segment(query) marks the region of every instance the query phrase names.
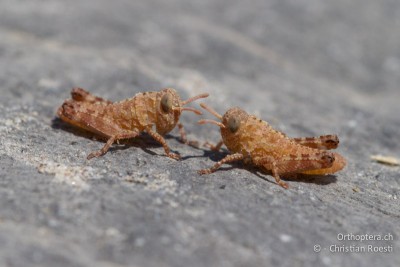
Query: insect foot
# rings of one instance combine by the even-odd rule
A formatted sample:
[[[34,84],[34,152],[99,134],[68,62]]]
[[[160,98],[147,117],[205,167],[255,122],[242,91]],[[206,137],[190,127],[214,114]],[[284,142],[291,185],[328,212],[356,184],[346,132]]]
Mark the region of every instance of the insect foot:
[[[202,174],[210,174],[216,171],[224,164],[240,160],[244,160],[245,163],[250,163],[263,169],[271,172],[277,184],[286,189],[288,188],[288,184],[280,179],[280,175],[285,174],[310,174],[318,175],[331,174],[339,171],[345,167],[346,161],[340,154],[326,151],[335,148],[339,145],[339,138],[335,135],[327,135],[318,137],[290,138],[284,134],[274,129],[266,122],[253,115],[249,115],[243,110],[237,107],[230,109],[222,116],[213,109],[202,103],[200,106],[215,116],[219,121],[204,119],[200,120],[198,124],[213,124],[219,126],[221,134],[222,140],[215,146],[208,144],[213,150],[219,150],[222,145],[225,145],[231,153],[223,159],[210,168],[201,170],[197,173]]]
[[[114,103],[99,97],[95,96],[81,88],[74,88],[71,92],[71,99],[66,100],[57,111],[57,115],[64,121],[75,126],[89,131],[108,140],[103,148],[88,155],[86,159],[91,159],[106,154],[113,143],[123,139],[127,139],[137,137],[141,132],[146,132],[163,146],[166,155],[171,158],[176,159],[180,158],[179,154],[172,153],[163,136],[173,130],[178,123],[180,116],[183,111],[191,111],[198,115],[202,114],[199,110],[189,107],[184,106],[198,99],[208,97],[207,93],[201,94],[184,101],[181,100],[179,95],[173,88],[167,88],[157,92],[145,92],[136,94],[134,97]],[[188,143],[183,126],[180,125],[181,139],[184,143]]]

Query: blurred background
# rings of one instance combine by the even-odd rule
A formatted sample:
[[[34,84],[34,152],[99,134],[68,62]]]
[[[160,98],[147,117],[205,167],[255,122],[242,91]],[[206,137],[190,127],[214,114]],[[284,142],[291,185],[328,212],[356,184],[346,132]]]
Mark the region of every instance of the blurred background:
[[[265,1],[213,0],[185,1],[181,0],[109,1],[0,0],[0,135],[1,139],[0,234],[0,266],[272,266],[375,266],[379,264],[394,266],[400,264],[399,254],[338,254],[312,252],[315,244],[327,245],[336,241],[337,233],[393,233],[396,237],[399,231],[399,168],[372,163],[369,156],[379,154],[400,157],[399,133],[400,129],[400,2],[396,0],[357,0],[349,1],[285,0]],[[140,143],[126,149],[117,149],[97,161],[85,162],[85,155],[103,144],[83,137],[60,122],[54,123],[56,109],[77,85],[114,102],[144,91],[157,91],[165,87],[176,87],[183,99],[207,91],[211,96],[204,101],[221,113],[233,106],[239,106],[267,121],[290,136],[311,136],[337,133],[342,141],[339,150],[348,160],[348,168],[333,177],[288,182],[292,188],[286,191],[273,184],[270,176],[263,174],[266,181],[253,171],[238,165],[208,177],[197,177],[196,170],[213,165],[222,156],[182,145],[174,138],[178,132],[171,133],[168,142],[174,150],[186,156],[182,162],[173,162],[162,156],[162,149],[153,143],[149,153]],[[181,119],[193,140],[217,142],[219,134],[215,127],[196,125],[197,116],[186,114]],[[391,245],[399,247],[397,239]]]

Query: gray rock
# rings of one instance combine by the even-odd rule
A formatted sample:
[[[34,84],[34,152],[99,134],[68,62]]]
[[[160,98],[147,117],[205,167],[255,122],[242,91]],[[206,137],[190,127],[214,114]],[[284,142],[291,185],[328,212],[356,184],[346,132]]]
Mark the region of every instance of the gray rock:
[[[313,0],[293,1],[183,1],[75,1],[23,1],[3,0],[0,4],[0,206],[0,266],[400,266],[399,216],[399,167],[391,167],[372,162],[369,156],[379,154],[400,157],[399,132],[400,3],[392,0],[318,1]],[[169,86],[176,88],[184,98],[203,92],[212,94],[205,101],[222,113],[231,106],[241,106],[250,113],[256,114],[290,136],[304,136],[337,133],[341,139],[339,151],[349,160],[346,169],[332,176],[288,180],[291,189],[285,190],[275,184],[272,177],[240,163],[225,166],[213,175],[199,176],[195,171],[212,165],[225,155],[183,145],[177,139],[177,131],[172,132],[167,140],[172,149],[184,157],[179,163],[164,156],[162,147],[146,136],[115,146],[103,157],[89,161],[85,160],[87,154],[103,145],[91,135],[67,125],[55,118],[55,112],[74,86],[83,87],[100,96],[114,100],[124,99],[142,91],[153,91]],[[216,142],[220,138],[216,127],[196,125],[197,116],[185,113],[182,118],[191,139]],[[345,248],[392,246],[393,252],[381,253],[331,252],[332,245]],[[393,241],[339,241],[344,234],[393,235]],[[321,245],[322,252],[313,252],[316,245]]]

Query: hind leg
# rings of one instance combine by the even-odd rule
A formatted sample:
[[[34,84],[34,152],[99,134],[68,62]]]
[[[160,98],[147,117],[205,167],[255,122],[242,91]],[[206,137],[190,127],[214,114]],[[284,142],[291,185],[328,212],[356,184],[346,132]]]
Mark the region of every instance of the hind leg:
[[[337,136],[338,135],[323,135],[325,136],[313,137],[312,137],[291,138],[291,140],[301,145],[313,148],[325,150],[328,150],[337,148],[339,144],[339,140]]]
[[[136,129],[130,130],[123,129],[111,119],[107,118],[104,113],[103,105],[89,104],[89,103],[71,100],[67,100],[58,110],[58,114],[61,119],[73,125],[99,135],[108,139],[107,143],[105,144],[103,148],[97,151],[90,153],[87,158],[90,159],[94,157],[98,157],[106,153],[114,142],[123,139],[134,138],[141,133]]]
[[[262,166],[268,170],[272,171],[273,176],[278,184],[286,189],[288,188],[288,185],[280,179],[280,174],[291,173],[300,173],[304,171],[312,170],[316,170],[328,168],[332,167],[335,160],[335,157],[333,153],[325,152],[313,154],[289,155],[278,158],[273,158],[272,156],[260,157],[256,157],[253,161],[254,165]]]
[[[112,136],[118,129],[117,125],[112,125],[112,123],[107,120],[104,115],[104,105],[95,105],[80,101],[70,99],[65,101],[57,111],[57,115],[64,121],[75,126],[103,136]]]
[[[112,102],[96,96],[85,90],[81,88],[73,88],[71,92],[71,96],[73,100],[82,102],[86,102],[91,104],[98,103],[102,103],[108,105],[108,104],[112,104]]]

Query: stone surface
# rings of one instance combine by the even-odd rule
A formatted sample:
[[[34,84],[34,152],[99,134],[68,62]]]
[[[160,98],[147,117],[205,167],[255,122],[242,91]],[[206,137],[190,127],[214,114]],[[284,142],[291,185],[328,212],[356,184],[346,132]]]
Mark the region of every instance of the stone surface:
[[[370,156],[378,154],[399,157],[400,108],[398,104],[400,93],[400,2],[392,0],[317,1],[313,0],[239,1],[185,0],[160,1],[97,1],[1,0],[0,5],[0,260],[0,266],[363,266],[400,266],[400,244],[399,167],[386,166],[371,161]],[[176,88],[184,98],[205,91],[212,95],[205,101],[222,113],[229,107],[237,105],[262,118],[292,137],[336,133],[341,137],[340,151],[348,160],[348,167],[337,175],[289,181],[291,189],[285,190],[274,184],[272,177],[240,164],[227,165],[219,172],[206,176],[196,175],[197,170],[211,165],[225,154],[185,146],[177,141],[178,131],[172,132],[168,139],[170,146],[184,157],[179,163],[163,156],[163,149],[146,136],[116,147],[103,158],[85,161],[86,154],[103,146],[87,134],[55,119],[55,111],[75,85],[112,100],[128,98],[141,91],[152,91],[169,86]],[[196,125],[197,116],[188,113],[181,117],[191,138],[206,141],[218,141],[217,127]],[[334,245],[393,246],[392,253],[333,253],[328,250]],[[338,241],[338,234],[393,234],[393,241]],[[314,245],[321,245],[321,253],[314,252]]]

